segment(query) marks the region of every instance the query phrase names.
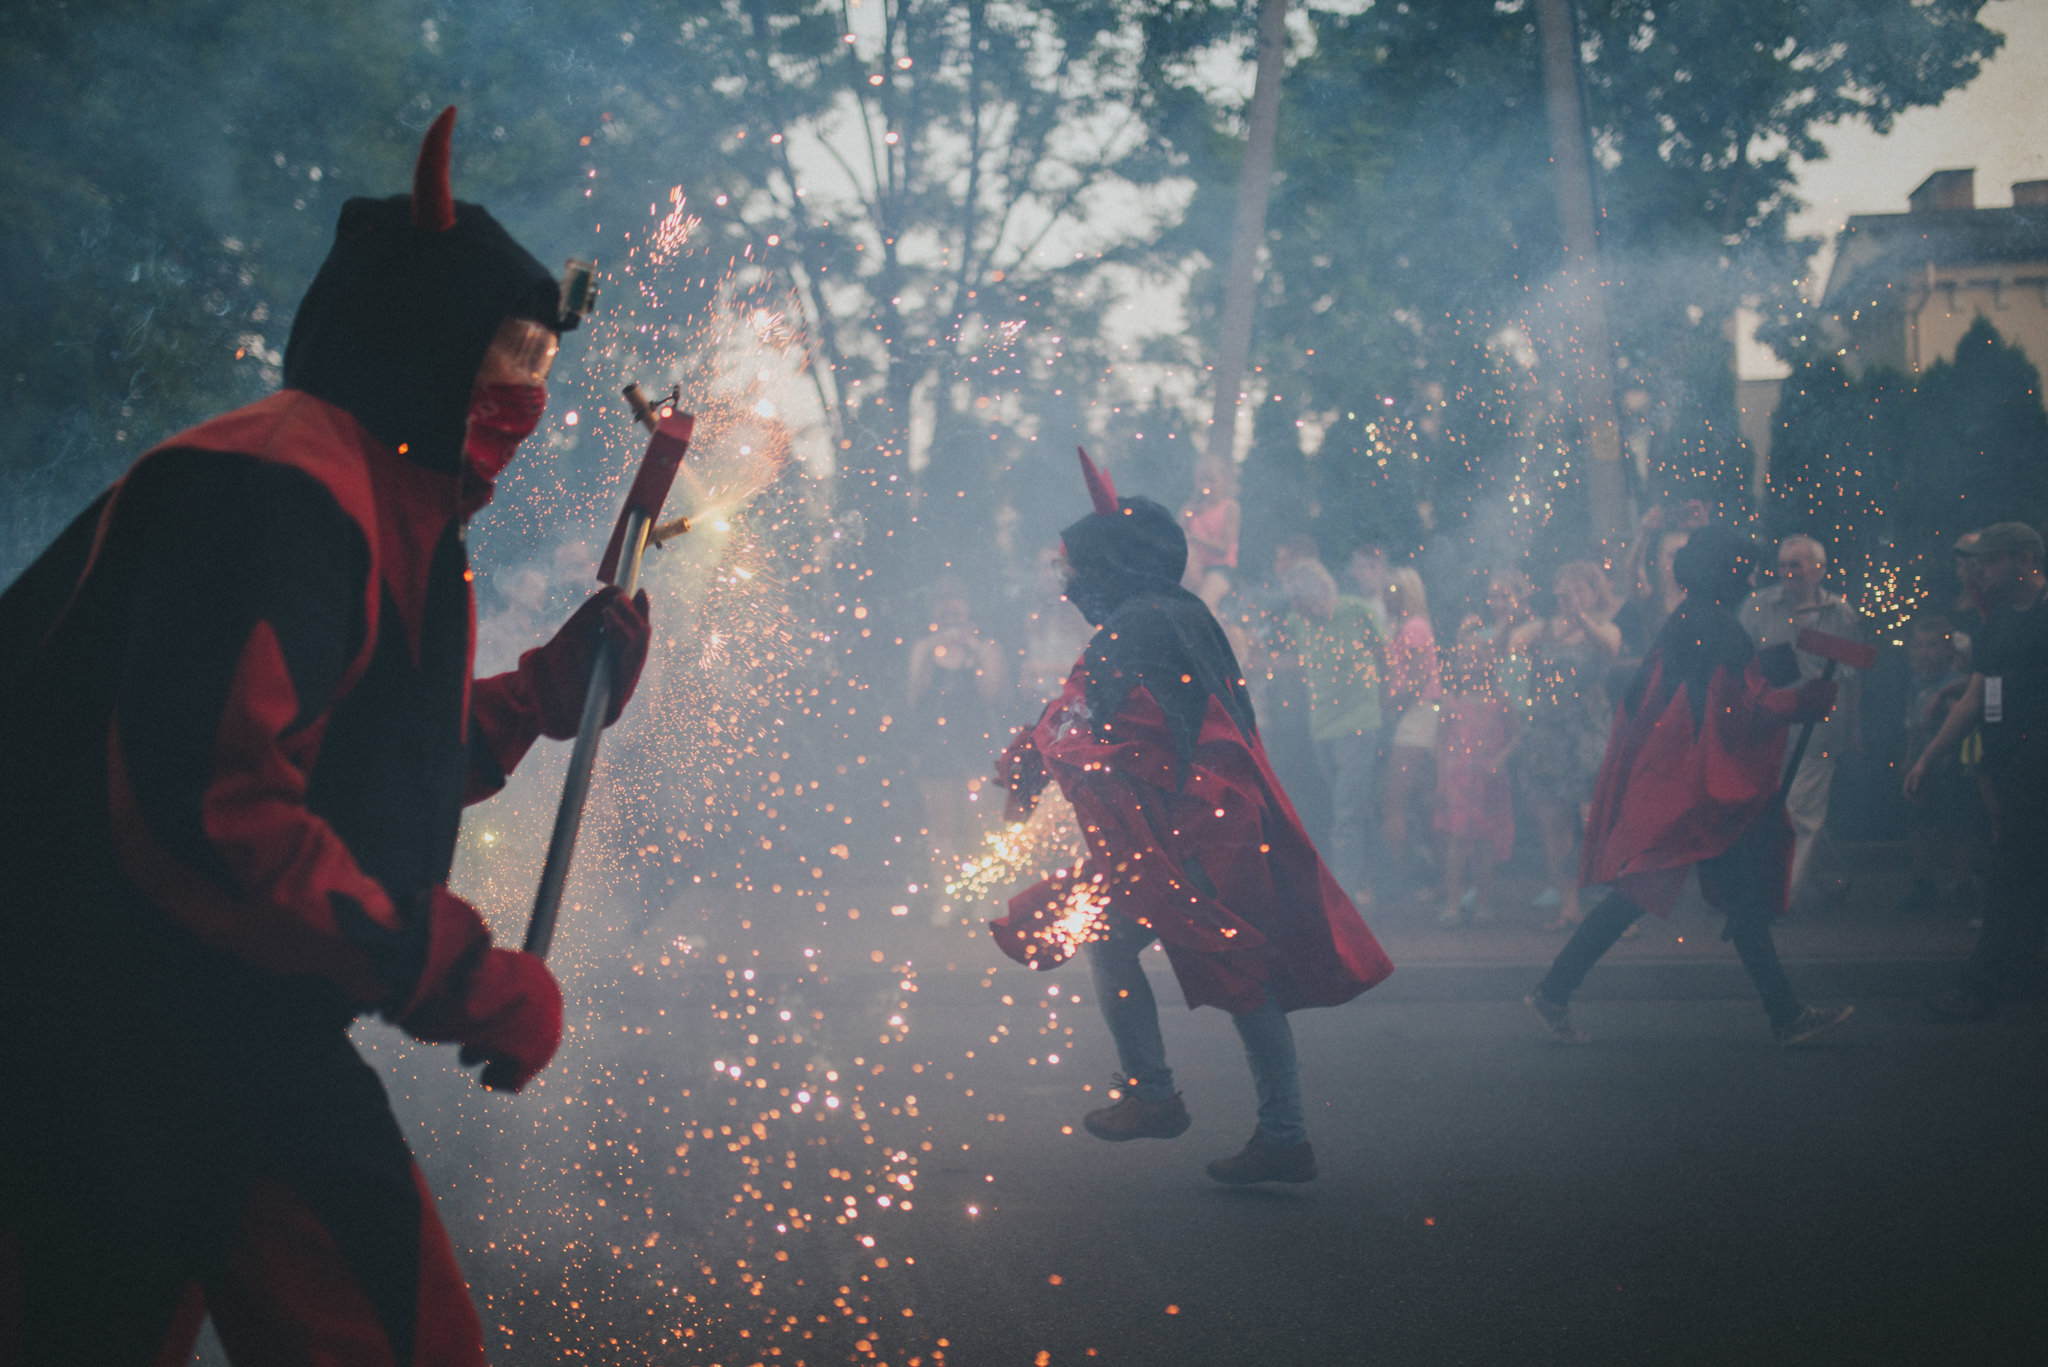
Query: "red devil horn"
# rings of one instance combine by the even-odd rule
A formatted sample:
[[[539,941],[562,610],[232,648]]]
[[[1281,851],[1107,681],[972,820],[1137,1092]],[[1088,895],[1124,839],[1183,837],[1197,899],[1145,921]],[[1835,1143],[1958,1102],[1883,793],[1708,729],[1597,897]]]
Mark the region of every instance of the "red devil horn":
[[[444,232],[455,226],[456,216],[450,183],[450,145],[456,114],[456,107],[450,106],[442,111],[426,133],[417,159],[412,199],[412,221],[415,227],[428,232]]]
[[[1118,496],[1110,477],[1095,465],[1084,448],[1077,447],[1083,474],[1090,496],[1094,511],[1103,515],[1114,516],[1119,510]]]

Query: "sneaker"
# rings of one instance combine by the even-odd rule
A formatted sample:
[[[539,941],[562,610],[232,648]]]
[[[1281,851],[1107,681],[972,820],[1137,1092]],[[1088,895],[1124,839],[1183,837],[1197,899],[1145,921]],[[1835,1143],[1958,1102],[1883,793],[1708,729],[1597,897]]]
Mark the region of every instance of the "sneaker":
[[[1315,1179],[1317,1171],[1312,1145],[1306,1140],[1292,1146],[1278,1146],[1267,1143],[1256,1130],[1241,1152],[1226,1158],[1211,1161],[1206,1166],[1207,1175],[1220,1183],[1239,1185],[1268,1181],[1299,1183]]]
[[[1853,1005],[1825,1008],[1807,1007],[1790,1023],[1772,1028],[1779,1045],[1789,1046],[1808,1040],[1840,1024],[1853,1014]]]
[[[1183,1134],[1191,1125],[1191,1117],[1178,1093],[1160,1103],[1147,1103],[1128,1091],[1115,1105],[1086,1113],[1082,1125],[1090,1133],[1106,1141],[1117,1142],[1146,1138],[1171,1139]]]
[[[1994,1020],[1998,1011],[1995,1004],[1965,989],[1957,988],[1927,999],[1924,1005],[1940,1023],[1976,1023]]]
[[[1525,1003],[1538,1017],[1546,1028],[1558,1042],[1570,1045],[1587,1044],[1588,1038],[1576,1028],[1570,1020],[1568,1004],[1553,1001],[1538,992],[1533,992],[1525,998]]]

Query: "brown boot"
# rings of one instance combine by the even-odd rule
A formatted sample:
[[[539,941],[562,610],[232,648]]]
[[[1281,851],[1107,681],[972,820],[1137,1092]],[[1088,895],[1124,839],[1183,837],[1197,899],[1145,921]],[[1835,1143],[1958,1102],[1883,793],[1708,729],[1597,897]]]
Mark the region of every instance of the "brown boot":
[[[1114,1105],[1087,1113],[1083,1119],[1084,1128],[1097,1137],[1114,1143],[1144,1138],[1171,1139],[1183,1134],[1191,1125],[1191,1118],[1179,1093],[1160,1103],[1148,1103],[1139,1099],[1134,1092],[1127,1092]]]
[[[1256,1130],[1239,1154],[1207,1163],[1206,1171],[1211,1178],[1221,1183],[1239,1185],[1267,1181],[1300,1183],[1315,1179],[1317,1171],[1312,1145],[1306,1139],[1297,1145],[1284,1147],[1268,1144]]]

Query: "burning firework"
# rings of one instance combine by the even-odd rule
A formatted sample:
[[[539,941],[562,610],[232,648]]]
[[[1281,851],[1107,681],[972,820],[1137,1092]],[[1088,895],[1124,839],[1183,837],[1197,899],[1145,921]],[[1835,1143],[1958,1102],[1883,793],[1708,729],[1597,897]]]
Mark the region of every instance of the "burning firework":
[[[943,884],[948,898],[970,902],[985,901],[1001,889],[1029,879],[1048,878],[1056,866],[1073,867],[1086,857],[1085,845],[1072,808],[1055,789],[1049,789],[1026,821],[1010,823],[984,834],[980,852],[960,862],[957,872]]]

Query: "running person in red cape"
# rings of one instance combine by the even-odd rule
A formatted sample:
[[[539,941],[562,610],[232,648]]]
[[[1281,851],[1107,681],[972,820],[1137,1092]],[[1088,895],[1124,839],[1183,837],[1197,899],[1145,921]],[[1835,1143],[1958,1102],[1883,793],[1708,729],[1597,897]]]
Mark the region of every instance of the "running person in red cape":
[[[1267,762],[1237,661],[1221,628],[1202,601],[1180,586],[1188,544],[1173,514],[1148,498],[1120,498],[1083,452],[1081,459],[1095,511],[1063,531],[1070,601],[1098,628],[1056,699],[1006,750],[998,773],[1011,792],[1009,816],[1021,820],[1048,781],[1056,781],[1074,807],[1088,844],[1085,862],[1014,897],[993,930],[1003,951],[1028,966],[1048,970],[1086,945],[1098,998],[1118,1052],[1124,1091],[1114,1105],[1086,1115],[1084,1127],[1107,1141],[1176,1137],[1192,1123],[1166,1061],[1157,1008],[1138,956],[1153,940],[1161,940],[1190,1007],[1214,1005],[1231,1012],[1250,1064],[1258,1103],[1258,1126],[1241,1153],[1208,1164],[1209,1175],[1225,1183],[1313,1179],[1289,1011],[1346,1002],[1391,973],[1391,964],[1312,846]]]
[[[1796,661],[1758,653],[1733,610],[1750,594],[1760,549],[1723,526],[1698,530],[1674,558],[1673,572],[1686,597],[1668,618],[1620,702],[1596,787],[1582,855],[1581,886],[1608,884],[1614,889],[1586,918],[1527,1002],[1557,1038],[1567,1043],[1585,1042],[1569,1018],[1569,999],[1594,964],[1645,911],[1667,915],[1695,866],[1707,901],[1727,913],[1727,933],[1758,990],[1777,1040],[1795,1044],[1843,1021],[1853,1008],[1804,1008],[1783,975],[1770,926],[1787,908],[1793,836],[1779,787],[1788,725],[1824,718],[1837,695],[1832,680],[1812,679],[1794,688],[1773,686],[1774,679],[1796,679]]]
[[[145,455],[0,596],[0,741],[11,779],[0,787],[0,1020],[10,1052],[0,1137],[0,1363],[184,1363],[207,1311],[232,1359],[248,1363],[482,1364],[482,1331],[448,1240],[375,1074],[350,1047],[349,1022],[373,1010],[424,1040],[458,1042],[487,1087],[516,1091],[548,1063],[561,1038],[562,994],[538,958],[493,947],[482,919],[446,887],[463,805],[494,793],[537,736],[571,737],[602,636],[621,644],[621,708],[647,649],[646,601],[603,590],[509,674],[472,681],[473,608],[463,529],[546,404],[545,376],[565,327],[564,289],[483,210],[448,193],[449,109],[426,136],[413,195],[346,203],[332,250],[295,316],[279,393],[174,437]]]

